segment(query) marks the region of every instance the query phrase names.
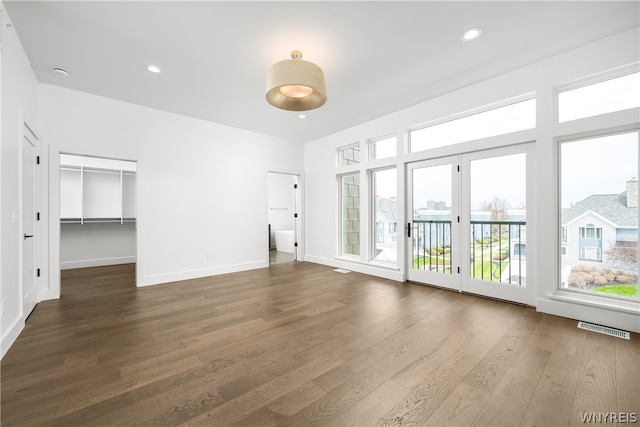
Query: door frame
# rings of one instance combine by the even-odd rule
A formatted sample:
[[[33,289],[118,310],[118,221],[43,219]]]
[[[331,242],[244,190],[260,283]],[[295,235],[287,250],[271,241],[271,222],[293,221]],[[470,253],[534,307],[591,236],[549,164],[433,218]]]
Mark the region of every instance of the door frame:
[[[470,226],[470,201],[469,164],[471,160],[521,153],[526,153],[526,168],[527,172],[526,187],[526,205],[528,206],[526,224],[531,229],[537,229],[535,210],[537,197],[535,181],[532,176],[535,171],[535,141],[527,141],[503,146],[490,146],[478,150],[456,153],[451,155],[413,161],[405,163],[406,220],[403,231],[406,240],[405,249],[406,259],[405,264],[407,280],[459,291],[536,307],[536,233],[529,233],[527,240],[527,264],[532,267],[527,269],[527,286],[523,289],[502,289],[486,289],[473,285],[469,287],[470,265],[465,260],[469,257],[470,235],[466,231]],[[452,279],[449,285],[439,283],[412,275],[412,266],[413,254],[412,245],[413,238],[407,237],[407,223],[413,224],[412,201],[413,195],[412,170],[417,167],[450,163],[454,166],[456,161],[461,170],[453,171],[452,186],[458,185],[457,190],[452,189],[452,204],[457,203],[457,208],[452,205],[452,247],[455,242],[458,247],[453,249],[452,254],[458,261],[452,263]],[[460,218],[459,222],[453,220],[456,216]]]
[[[266,188],[265,195],[267,193],[265,214],[266,216],[265,220],[268,228],[269,222],[269,184],[269,174],[276,174],[290,176],[293,178],[293,182],[296,187],[292,189],[294,200],[294,210],[297,215],[294,219],[294,242],[297,244],[294,247],[294,253],[295,261],[304,261],[304,238],[303,234],[304,226],[304,214],[303,210],[304,206],[303,199],[304,192],[303,179],[303,175],[299,173],[278,171],[274,170],[268,170],[265,182]],[[270,236],[267,236],[267,241],[264,246],[267,247],[266,254],[266,266],[269,267],[269,240]]]

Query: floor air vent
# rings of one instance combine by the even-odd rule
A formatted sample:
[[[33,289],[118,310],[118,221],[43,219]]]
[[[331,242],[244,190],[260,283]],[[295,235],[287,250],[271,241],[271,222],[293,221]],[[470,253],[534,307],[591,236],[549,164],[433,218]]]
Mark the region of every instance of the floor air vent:
[[[600,333],[616,337],[625,339],[630,340],[630,334],[629,332],[607,327],[580,321],[578,324],[578,328]]]
[[[350,273],[350,271],[345,269],[338,268],[333,271],[345,274],[346,273]]]

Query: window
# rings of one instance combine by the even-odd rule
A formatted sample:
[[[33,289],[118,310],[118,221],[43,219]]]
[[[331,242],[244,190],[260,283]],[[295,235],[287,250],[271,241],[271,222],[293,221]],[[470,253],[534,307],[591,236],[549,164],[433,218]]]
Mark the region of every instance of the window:
[[[596,247],[581,247],[580,250],[580,259],[585,260],[601,261],[601,249]]]
[[[635,107],[640,107],[640,72],[630,74],[575,89],[567,90],[558,94],[558,121],[563,122],[612,112]]]
[[[387,158],[396,156],[397,148],[397,140],[396,136],[381,139],[373,140],[369,142],[370,156],[371,160]]]
[[[397,222],[392,222],[390,223],[389,224],[389,233],[391,234],[395,234],[397,231]]]
[[[380,221],[376,223],[376,242],[380,243],[384,243],[384,223]]]
[[[348,146],[340,148],[339,151],[339,166],[345,166],[360,163],[360,149],[359,144],[353,144]]]
[[[341,177],[342,225],[342,254],[349,255],[360,255],[360,174],[346,175]]]
[[[566,290],[622,299],[638,299],[638,142],[638,131],[592,137],[560,143],[560,249],[560,286]],[[619,244],[622,238],[626,244]]]
[[[596,228],[593,224],[589,224],[585,227],[581,227],[580,230],[580,235],[581,239],[590,239],[601,240],[601,236],[602,230],[601,228]]]
[[[395,168],[371,171],[371,180],[372,186],[371,190],[373,232],[371,259],[379,261],[393,262],[397,262],[397,241],[391,238],[396,235],[396,231],[391,231],[391,224],[397,224],[397,172]],[[390,224],[386,227],[388,238],[385,235],[385,228],[384,224]]]
[[[536,100],[534,98],[501,107],[415,130],[410,132],[410,144],[411,152],[415,152],[453,144],[527,129],[534,128],[536,124]]]

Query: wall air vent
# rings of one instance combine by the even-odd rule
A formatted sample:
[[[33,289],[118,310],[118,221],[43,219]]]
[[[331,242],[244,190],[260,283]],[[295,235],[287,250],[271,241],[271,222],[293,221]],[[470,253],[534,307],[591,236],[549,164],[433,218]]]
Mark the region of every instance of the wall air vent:
[[[578,328],[600,333],[603,334],[625,339],[630,340],[630,334],[629,332],[607,327],[580,321],[578,324]]]

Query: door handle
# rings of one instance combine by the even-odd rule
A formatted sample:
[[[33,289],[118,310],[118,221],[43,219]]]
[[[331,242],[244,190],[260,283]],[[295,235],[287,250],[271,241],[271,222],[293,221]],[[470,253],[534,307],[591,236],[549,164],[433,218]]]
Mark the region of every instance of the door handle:
[[[35,236],[33,235],[24,234],[24,240],[29,239],[27,238],[32,238]]]
[[[411,237],[411,223],[408,223],[407,226],[407,236],[410,237]]]

